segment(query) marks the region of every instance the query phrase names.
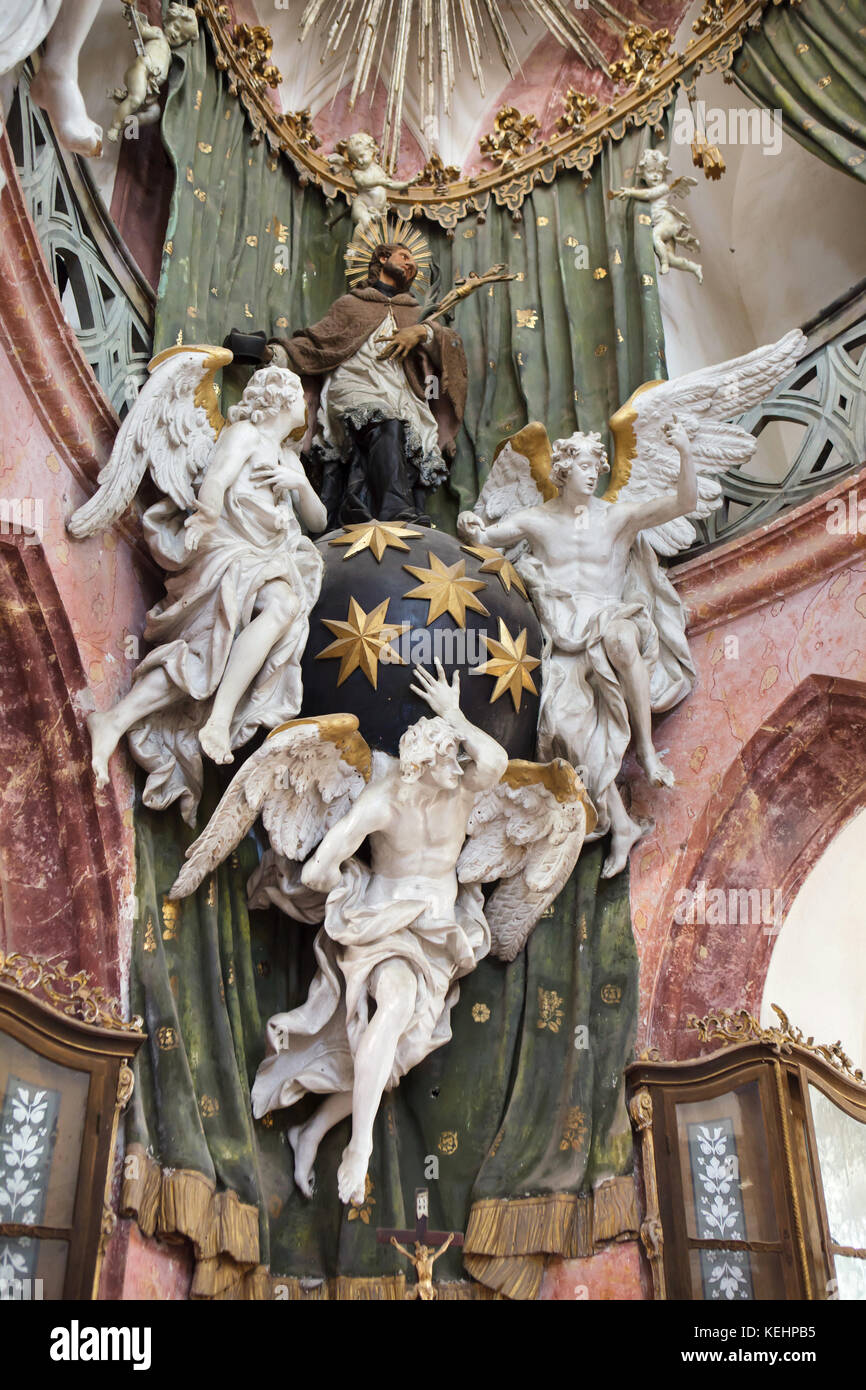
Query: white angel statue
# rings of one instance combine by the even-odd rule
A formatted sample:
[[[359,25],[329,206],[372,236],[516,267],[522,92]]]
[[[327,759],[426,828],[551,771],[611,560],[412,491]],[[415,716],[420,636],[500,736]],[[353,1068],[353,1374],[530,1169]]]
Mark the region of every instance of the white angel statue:
[[[594,495],[600,475],[611,470],[599,435],[577,433],[550,446],[544,427],[534,423],[500,448],[473,510],[458,517],[458,532],[480,556],[486,547],[505,547],[527,585],[545,634],[537,757],[565,756],[578,770],[599,813],[595,836],[611,832],[611,848],[602,871],[607,878],[621,871],[644,829],[629,816],[615,781],[632,737],[638,758],[652,786],[672,786],[674,777],[653,748],[652,714],[672,709],[691,690],[696,676],[686,637],[686,616],[677,593],[659,565],[655,553],[670,557],[693,542],[696,533],[688,517],[707,517],[722,501],[718,472],[746,464],[756,447],[755,437],[729,420],[759,403],[793,367],[806,342],[799,330],[738,359],[667,381],[641,386],[609,422],[616,447],[611,479],[603,496]]]
[[[95,495],[71,517],[67,528],[79,539],[112,526],[132,499],[147,469],[164,497],[143,514],[143,528],[151,553],[168,576],[165,597],[149,612],[144,637],[155,645],[134,673],[132,690],[110,710],[89,715],[93,769],[99,786],[108,781],[108,760],[125,732],[134,759],[148,771],[144,803],[161,810],[180,797],[183,818],[193,825],[202,787],[202,751],[215,762],[228,763],[261,725],[270,728],[298,713],[302,697],[300,662],[308,635],[308,615],[319,594],[324,566],[317,548],[302,533],[298,517],[311,532],[324,530],[327,515],[289,442],[304,435],[306,411],[300,378],[286,368],[268,367],[255,373],[225,422],[217,409],[213,374],[233,359],[226,349],[196,346],[169,349],[152,361],[150,377],[120,429]]]
[[[674,199],[687,197],[699,181],[689,176],[669,177],[669,160],[661,149],[647,149],[638,163],[636,171],[644,180],[645,187],[625,186],[609,192],[609,198],[628,199],[650,203],[653,245],[661,276],[668,273],[671,267],[692,273],[702,283],[703,275],[701,265],[678,254],[676,246],[681,245],[700,250],[700,244],[693,232],[688,218],[674,203]]]
[[[356,132],[340,143],[327,160],[334,173],[345,174],[353,181],[356,190],[350,209],[353,226],[352,244],[360,244],[363,235],[373,223],[385,218],[388,210],[388,190],[405,191],[414,180],[404,181],[394,180],[379,163],[379,149],[373,137],[365,132]],[[331,219],[329,225],[333,225],[345,215],[345,209]]]
[[[289,1130],[296,1184],[306,1196],[313,1194],[315,1153],[325,1133],[351,1114],[351,1137],[337,1174],[341,1201],[362,1202],[376,1115],[383,1092],[450,1037],[450,1014],[459,997],[458,983],[489,951],[512,960],[574,868],[594,812],[572,768],[560,760],[547,765],[510,761],[501,746],[466,719],[459,708],[459,676],[449,684],[438,661],[438,677],[417,666],[415,690],[435,712],[406,729],[399,743],[399,759],[369,750],[350,714],[295,721],[273,732],[236,775],[171,890],[171,897],[187,896],[231,851],[261,815],[272,846],[247,886],[252,907],[275,903],[298,921],[323,923],[315,939],[317,970],[304,1005],[269,1019],[266,1052],[251,1093],[255,1116],[294,1105],[307,1091],[327,1097],[308,1121]],[[480,884],[501,880],[485,904]],[[370,858],[357,854],[366,840]]]

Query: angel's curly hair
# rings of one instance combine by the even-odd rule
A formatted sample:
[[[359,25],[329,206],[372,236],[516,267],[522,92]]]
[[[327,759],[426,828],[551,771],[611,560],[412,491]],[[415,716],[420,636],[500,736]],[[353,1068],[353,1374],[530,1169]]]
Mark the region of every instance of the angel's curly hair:
[[[286,368],[271,366],[256,371],[250,379],[239,403],[229,409],[227,415],[228,422],[232,424],[242,421],[249,421],[255,425],[274,416],[294,405],[299,398],[303,398],[303,387],[299,376]]]
[[[636,166],[636,173],[643,175],[651,168],[659,169],[663,173],[667,172],[669,165],[669,159],[663,150],[659,148],[648,148],[643,152]]]
[[[557,487],[561,487],[567,479],[573,467],[573,462],[564,450],[582,446],[596,457],[602,471],[609,471],[608,456],[598,432],[576,432],[566,438],[558,440],[553,444],[550,471],[551,480]]]
[[[439,760],[457,756],[459,741],[452,727],[440,716],[432,718],[422,717],[401,735],[398,747],[401,776],[404,781],[413,782],[418,780],[427,766]]]

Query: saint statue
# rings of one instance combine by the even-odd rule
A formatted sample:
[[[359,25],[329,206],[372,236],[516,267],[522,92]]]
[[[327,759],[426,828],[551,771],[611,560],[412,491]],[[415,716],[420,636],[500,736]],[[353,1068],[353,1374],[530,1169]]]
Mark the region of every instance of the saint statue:
[[[321,494],[331,527],[375,518],[428,525],[424,497],[448,476],[448,457],[463,414],[466,397],[466,361],[462,341],[453,329],[434,322],[421,323],[421,306],[410,290],[428,253],[417,231],[403,241],[378,241],[370,237],[362,255],[355,255],[353,267],[364,266],[366,280],[336,300],[321,321],[260,348],[270,360],[295,372],[319,389],[310,460],[322,473]],[[232,335],[225,341],[233,349],[235,337],[250,341],[247,335]]]

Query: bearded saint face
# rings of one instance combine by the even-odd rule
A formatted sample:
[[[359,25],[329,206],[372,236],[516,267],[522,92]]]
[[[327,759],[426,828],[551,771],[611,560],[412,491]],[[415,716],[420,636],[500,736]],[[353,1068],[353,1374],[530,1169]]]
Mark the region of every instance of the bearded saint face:
[[[396,245],[388,248],[388,255],[379,260],[378,269],[380,277],[384,273],[397,289],[402,292],[408,289],[417,275],[418,267],[412,253],[405,247],[401,245]]]

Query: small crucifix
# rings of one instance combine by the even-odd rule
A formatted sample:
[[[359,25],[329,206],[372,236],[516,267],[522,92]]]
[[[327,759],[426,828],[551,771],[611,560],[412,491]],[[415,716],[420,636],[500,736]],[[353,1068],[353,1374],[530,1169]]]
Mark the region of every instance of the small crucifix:
[[[383,1229],[377,1230],[377,1242],[383,1244],[390,1243],[411,1261],[416,1271],[417,1285],[407,1292],[407,1299],[433,1300],[439,1297],[433,1284],[433,1264],[452,1245],[463,1246],[463,1234],[459,1232],[428,1231],[429,1201],[429,1190],[418,1188],[415,1193],[416,1224],[414,1230]],[[414,1254],[400,1243],[400,1239],[414,1241]]]

